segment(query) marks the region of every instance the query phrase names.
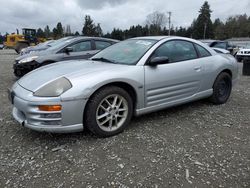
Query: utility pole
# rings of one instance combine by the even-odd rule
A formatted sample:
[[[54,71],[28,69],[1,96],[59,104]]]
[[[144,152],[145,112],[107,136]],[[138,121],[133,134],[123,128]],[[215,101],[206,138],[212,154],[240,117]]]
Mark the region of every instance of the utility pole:
[[[172,12],[170,11],[166,13],[168,14],[168,19],[169,29],[168,34],[170,37],[171,33],[171,18]]]

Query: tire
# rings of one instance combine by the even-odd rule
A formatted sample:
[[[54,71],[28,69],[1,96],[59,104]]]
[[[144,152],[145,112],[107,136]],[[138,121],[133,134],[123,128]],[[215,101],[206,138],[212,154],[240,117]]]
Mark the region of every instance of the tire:
[[[121,133],[129,123],[131,119],[133,112],[133,103],[131,98],[129,94],[123,89],[119,87],[113,86],[107,86],[97,91],[89,100],[85,110],[84,119],[84,124],[88,130],[99,137],[109,137]]]
[[[19,70],[15,70],[14,72],[15,76],[19,78],[25,75],[26,73],[26,72]]]
[[[232,80],[231,76],[227,73],[225,72],[223,72],[219,74],[216,79],[213,86],[213,95],[209,98],[211,102],[217,105],[223,104],[226,103],[230,96],[232,88]]]

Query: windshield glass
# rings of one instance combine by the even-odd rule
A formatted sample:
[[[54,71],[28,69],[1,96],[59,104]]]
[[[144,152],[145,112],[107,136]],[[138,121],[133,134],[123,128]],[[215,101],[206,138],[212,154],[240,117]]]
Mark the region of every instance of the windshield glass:
[[[100,52],[90,59],[97,61],[101,61],[111,63],[124,64],[131,65],[135,65],[141,58],[157,41],[158,40],[140,39],[131,39],[116,44],[109,47]]]
[[[56,50],[61,48],[62,46],[63,48],[66,43],[70,43],[73,39],[67,38],[64,38],[57,40],[50,44],[48,45],[51,46],[51,47],[46,50]]]

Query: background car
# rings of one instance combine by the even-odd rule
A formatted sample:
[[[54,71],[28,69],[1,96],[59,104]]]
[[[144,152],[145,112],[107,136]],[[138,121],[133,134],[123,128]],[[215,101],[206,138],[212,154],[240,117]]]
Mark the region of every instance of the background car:
[[[51,41],[47,41],[43,43],[39,43],[38,45],[34,46],[30,46],[26,48],[24,48],[20,51],[20,55],[30,54],[29,53],[31,52],[44,50],[50,47],[51,47],[51,46],[54,41],[55,40],[49,40]]]
[[[40,51],[45,50],[53,46],[57,45],[62,42],[63,42],[72,38],[74,38],[74,36],[68,36],[70,37],[66,37],[56,40],[50,40],[43,43],[41,43],[35,46],[30,46],[21,50],[20,55],[23,55],[31,53]]]
[[[10,98],[13,104],[13,115],[16,120],[25,127],[38,131],[44,132],[65,133],[82,131],[84,127],[101,137],[113,136],[123,131],[128,124],[133,115],[139,115],[152,112],[173,106],[205,98],[209,98],[212,103],[217,104],[221,104],[226,103],[231,93],[232,85],[236,82],[238,75],[238,65],[234,57],[223,54],[219,54],[203,43],[191,39],[179,37],[162,37],[143,37],[131,39],[118,43],[105,49],[97,54],[89,60],[71,61],[59,63],[42,67],[26,75],[16,82],[9,93]]]
[[[245,59],[250,59],[250,44],[247,45],[243,48],[242,48],[237,52],[236,57],[237,61],[240,62]]]
[[[0,49],[3,49],[4,47],[4,45],[2,44],[0,44]]]
[[[118,42],[117,40],[103,38],[93,37],[74,37],[58,42],[45,50],[37,51],[19,57],[15,59],[15,64],[13,65],[14,73],[18,78],[33,70],[39,67],[60,61],[72,60],[77,59],[86,59],[91,57],[101,50],[105,48]]]
[[[227,41],[214,41],[212,42],[211,42],[209,46],[213,48],[219,48],[227,50],[234,56],[235,56],[239,49],[238,47],[237,49],[237,46],[232,44],[231,42]]]
[[[230,54],[231,53],[227,50],[220,48],[213,48],[215,47],[211,48],[214,50],[218,53],[226,54]]]

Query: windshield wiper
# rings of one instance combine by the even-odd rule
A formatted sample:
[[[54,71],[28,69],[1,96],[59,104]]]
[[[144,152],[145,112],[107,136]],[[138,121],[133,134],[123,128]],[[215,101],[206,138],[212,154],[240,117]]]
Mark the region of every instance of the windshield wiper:
[[[101,58],[92,58],[91,60],[95,61],[99,61],[104,62],[112,63],[116,64],[116,62],[103,57],[99,57]]]

